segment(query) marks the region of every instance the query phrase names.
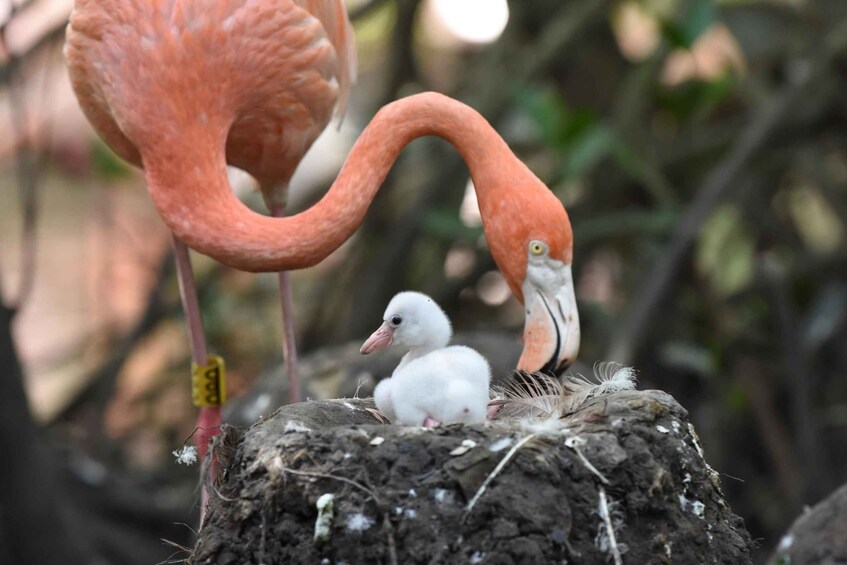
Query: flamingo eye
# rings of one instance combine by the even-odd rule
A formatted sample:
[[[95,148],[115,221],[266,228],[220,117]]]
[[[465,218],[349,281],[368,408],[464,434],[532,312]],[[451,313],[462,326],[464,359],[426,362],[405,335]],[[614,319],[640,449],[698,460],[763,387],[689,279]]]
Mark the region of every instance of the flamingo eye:
[[[539,256],[543,255],[547,253],[547,246],[542,241],[536,240],[532,240],[529,244],[528,248],[531,255],[535,256]]]
[[[402,318],[400,316],[396,315],[391,318],[391,324],[395,326],[399,326],[402,322]]]

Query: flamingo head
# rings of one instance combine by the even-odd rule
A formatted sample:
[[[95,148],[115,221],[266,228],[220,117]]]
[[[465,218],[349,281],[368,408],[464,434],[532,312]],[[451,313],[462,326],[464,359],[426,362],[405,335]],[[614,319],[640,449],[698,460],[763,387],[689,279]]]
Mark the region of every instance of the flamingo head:
[[[480,197],[480,206],[488,245],[497,264],[514,294],[525,306],[524,348],[517,369],[533,372],[540,371],[559,375],[572,364],[578,352],[580,341],[580,329],[571,267],[573,254],[573,235],[568,215],[559,199],[533,174],[521,165],[498,190],[489,192],[490,197]]]

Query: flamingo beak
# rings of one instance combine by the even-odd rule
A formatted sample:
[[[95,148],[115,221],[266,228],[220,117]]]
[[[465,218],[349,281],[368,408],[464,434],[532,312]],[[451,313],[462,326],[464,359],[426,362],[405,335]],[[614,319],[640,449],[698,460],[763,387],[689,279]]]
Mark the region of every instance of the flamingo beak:
[[[568,266],[553,279],[547,278],[546,284],[536,284],[528,279],[522,284],[526,310],[526,320],[524,332],[524,349],[517,368],[529,372],[544,372],[555,375],[560,375],[573,363],[578,353],[580,341],[580,329],[570,266]]]
[[[360,349],[360,354],[368,354],[375,350],[385,348],[391,345],[393,340],[394,329],[386,320],[364,343]]]

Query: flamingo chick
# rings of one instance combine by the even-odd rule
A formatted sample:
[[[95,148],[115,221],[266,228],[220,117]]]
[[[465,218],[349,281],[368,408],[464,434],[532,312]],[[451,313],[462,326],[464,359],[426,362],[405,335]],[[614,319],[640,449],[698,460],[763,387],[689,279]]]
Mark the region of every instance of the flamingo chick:
[[[464,346],[448,346],[452,333],[450,321],[441,308],[428,296],[415,292],[401,292],[391,300],[383,316],[384,323],[366,340],[360,351],[364,354],[390,346],[399,346],[408,349],[390,378],[379,383],[374,393],[377,408],[396,424],[431,427],[443,423],[480,423],[486,421],[491,371],[489,363],[476,351]]]

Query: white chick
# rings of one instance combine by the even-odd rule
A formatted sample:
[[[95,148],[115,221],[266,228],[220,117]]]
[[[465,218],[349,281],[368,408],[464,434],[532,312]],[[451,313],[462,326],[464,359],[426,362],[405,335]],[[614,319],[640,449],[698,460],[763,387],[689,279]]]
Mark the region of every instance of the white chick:
[[[431,426],[443,423],[477,423],[486,421],[491,369],[487,361],[475,350],[462,346],[447,346],[452,335],[449,319],[440,307],[428,296],[415,292],[402,292],[393,298],[385,311],[383,324],[366,341],[360,350],[364,354],[392,345],[409,349],[390,378],[380,382],[375,391],[376,406],[393,422],[404,425]]]

